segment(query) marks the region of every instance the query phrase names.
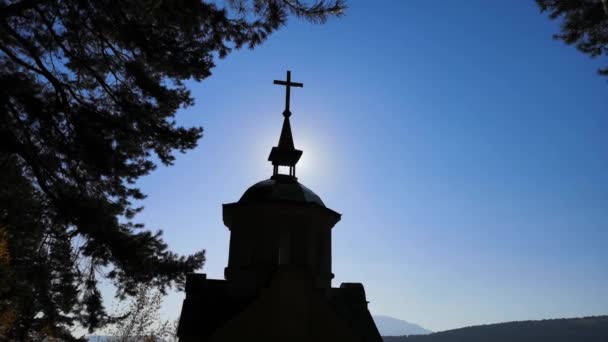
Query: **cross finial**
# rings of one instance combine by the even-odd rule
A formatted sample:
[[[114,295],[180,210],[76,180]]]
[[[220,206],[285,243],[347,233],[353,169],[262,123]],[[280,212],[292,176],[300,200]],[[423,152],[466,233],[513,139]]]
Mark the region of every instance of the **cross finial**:
[[[291,71],[287,70],[287,77],[286,81],[278,80],[274,80],[274,84],[282,85],[286,86],[285,108],[283,115],[288,118],[291,114],[290,109],[290,89],[292,86],[295,87],[303,87],[303,83],[291,82]]]
[[[290,180],[296,180],[295,173],[295,167],[302,154],[302,150],[297,150],[294,145],[289,117],[291,116],[290,107],[290,91],[291,87],[303,87],[303,83],[291,82],[291,72],[287,70],[287,78],[285,81],[279,80],[274,80],[274,84],[282,85],[286,86],[285,109],[283,113],[284,119],[279,141],[277,146],[273,147],[269,156],[268,160],[272,162],[273,166],[273,175],[272,179],[282,179],[286,177]],[[289,175],[285,175],[279,174],[279,166],[289,166]]]

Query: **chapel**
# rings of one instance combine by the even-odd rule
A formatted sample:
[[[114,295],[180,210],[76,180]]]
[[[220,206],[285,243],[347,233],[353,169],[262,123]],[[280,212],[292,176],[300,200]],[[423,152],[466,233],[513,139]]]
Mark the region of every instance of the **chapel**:
[[[230,232],[229,256],[223,279],[208,279],[205,274],[188,274],[186,284],[186,296],[183,303],[178,329],[179,342],[307,341],[348,342],[383,342],[370,313],[363,285],[359,283],[343,283],[338,287],[332,287],[332,230],[342,216],[326,206],[319,196],[299,182],[296,176],[296,166],[303,152],[295,148],[290,121],[290,87],[303,87],[303,83],[291,82],[291,72],[287,71],[287,80],[273,83],[287,87],[283,123],[278,144],[271,149],[268,159],[273,166],[272,176],[248,188],[238,201],[223,205],[223,222]]]

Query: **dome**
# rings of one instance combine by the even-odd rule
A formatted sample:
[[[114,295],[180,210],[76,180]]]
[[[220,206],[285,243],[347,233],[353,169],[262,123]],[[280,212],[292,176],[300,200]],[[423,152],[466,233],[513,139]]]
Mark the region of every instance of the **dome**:
[[[273,177],[273,178],[256,183],[247,190],[245,192],[238,203],[265,202],[263,201],[283,200],[305,203],[313,203],[325,207],[325,206],[320,197],[314,193],[314,192],[290,177],[292,179],[276,179],[279,177]]]

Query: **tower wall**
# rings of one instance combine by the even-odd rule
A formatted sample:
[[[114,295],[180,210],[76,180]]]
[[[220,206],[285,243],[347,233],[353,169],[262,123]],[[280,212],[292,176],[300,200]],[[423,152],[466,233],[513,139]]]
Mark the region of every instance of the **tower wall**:
[[[317,205],[304,205],[288,203],[272,203],[250,204],[233,203],[224,205],[224,222],[231,232],[228,266],[225,270],[225,279],[235,284],[235,290],[248,294],[265,286],[274,272],[280,267],[301,267],[313,272],[317,287],[329,288],[333,277],[331,266],[331,229],[338,222],[340,215],[331,210]]]

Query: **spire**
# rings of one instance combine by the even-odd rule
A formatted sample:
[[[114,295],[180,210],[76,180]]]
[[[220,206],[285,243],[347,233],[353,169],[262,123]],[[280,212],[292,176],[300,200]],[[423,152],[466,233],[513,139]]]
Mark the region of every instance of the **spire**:
[[[289,117],[291,116],[290,107],[290,93],[291,87],[303,87],[303,83],[291,82],[291,72],[287,71],[287,81],[275,80],[273,84],[283,85],[286,87],[285,108],[283,112],[284,120],[278,144],[278,146],[273,147],[268,158],[268,160],[273,164],[273,178],[277,178],[283,176],[287,176],[295,179],[295,166],[302,155],[302,151],[295,149],[291,129]],[[279,175],[279,166],[289,166],[289,175]]]
[[[278,147],[280,149],[288,150],[295,149],[295,148],[292,135],[290,122],[289,117],[285,117],[284,120],[279,140]]]

